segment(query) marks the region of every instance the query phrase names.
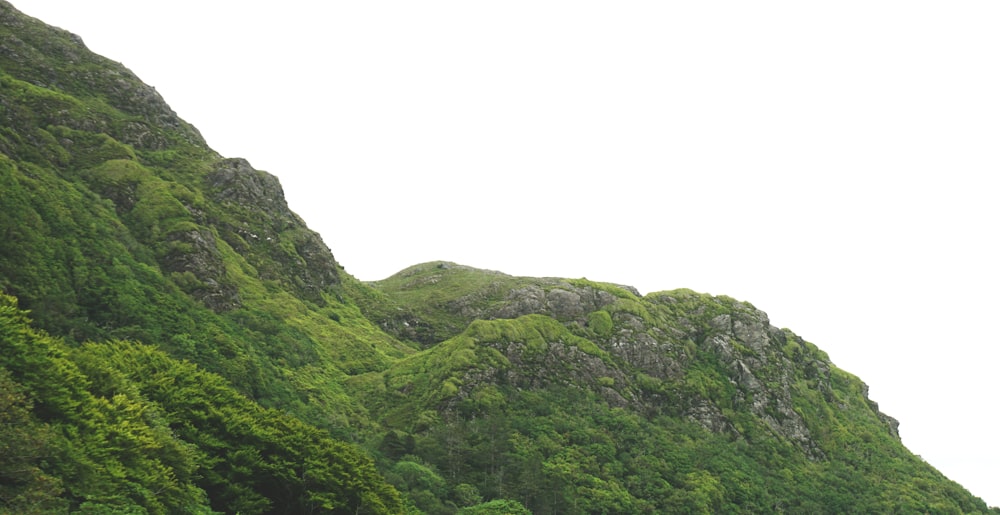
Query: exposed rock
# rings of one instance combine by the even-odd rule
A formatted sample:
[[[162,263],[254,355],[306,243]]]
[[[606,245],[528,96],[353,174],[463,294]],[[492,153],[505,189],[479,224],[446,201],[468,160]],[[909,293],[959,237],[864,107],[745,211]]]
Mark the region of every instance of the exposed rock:
[[[534,284],[510,291],[506,296],[505,303],[490,314],[495,318],[514,318],[529,314],[541,314],[550,316],[564,322],[569,321],[585,322],[587,314],[614,302],[617,298],[610,293],[593,287],[571,285],[566,282],[553,280],[551,286]]]
[[[154,128],[172,131],[193,144],[204,147],[206,142],[197,130],[182,121],[153,87],[144,83],[129,70],[120,64],[90,52],[80,37],[64,30],[48,27],[43,30],[24,30],[23,25],[44,26],[41,22],[21,15],[12,8],[0,4],[0,25],[18,29],[19,38],[11,33],[0,39],[0,57],[18,64],[22,78],[37,86],[64,91],[83,97],[99,92],[108,105],[125,113],[141,117],[150,130],[137,133],[136,128],[125,126],[122,130],[91,117],[80,119],[66,118],[67,126],[81,130],[104,132],[114,138],[139,148],[155,150],[165,148],[165,139]],[[70,65],[66,68],[54,67],[53,62]],[[102,130],[94,122],[107,125]]]
[[[588,387],[599,393],[611,407],[638,406],[638,398],[622,386],[615,388],[609,385],[628,385],[629,381],[619,368],[611,366],[599,357],[590,355],[575,346],[555,341],[546,343],[543,349],[532,349],[521,342],[483,342],[488,346],[495,348],[509,360],[511,367],[486,373],[476,370],[470,371],[463,380],[467,392],[487,381],[494,383],[515,385],[519,388],[532,389],[544,388],[552,383],[578,387]]]
[[[883,413],[879,411],[877,414],[882,421],[886,424],[889,429],[891,434],[897,439],[900,439],[899,432],[899,421],[893,417]]]
[[[781,332],[771,327],[766,313],[743,303],[731,314],[718,315],[710,321],[714,332],[706,342],[706,346],[714,351],[739,388],[740,401],[753,400],[749,404],[750,411],[764,422],[771,430],[799,446],[815,460],[823,456],[801,415],[794,408],[791,391],[792,371],[796,368],[783,353],[780,343],[783,337]]]
[[[196,285],[182,285],[190,295],[201,301],[216,312],[229,311],[240,305],[237,288],[233,284],[228,284],[225,278],[225,267],[214,236],[210,230],[202,228],[200,229],[172,233],[167,237],[171,244],[171,251],[161,259],[161,265],[165,272],[171,272],[180,274],[189,273],[200,282]]]
[[[303,221],[289,209],[279,180],[273,175],[254,169],[244,158],[220,160],[205,179],[213,198],[227,207],[245,213],[243,225],[234,226],[221,220],[212,221],[222,228],[219,235],[253,265],[262,279],[279,281],[303,298],[321,305],[325,303],[322,294],[340,283],[339,267],[329,249],[318,234],[308,229]]]
[[[167,148],[168,142],[165,136],[161,133],[153,129],[149,124],[142,122],[130,122],[123,125],[119,132],[118,139],[122,142],[130,145],[135,148],[151,150],[162,150]]]
[[[684,413],[684,416],[698,423],[708,430],[717,433],[721,433],[738,434],[736,430],[716,405],[706,400],[699,400]]]
[[[899,421],[896,419],[879,411],[879,406],[877,402],[870,400],[869,395],[869,387],[866,383],[862,383],[862,392],[870,408],[875,412],[878,417],[886,426],[897,440],[899,437],[898,427],[899,429]]]
[[[603,396],[610,405],[682,416],[710,430],[742,439],[745,422],[730,420],[734,413],[750,414],[768,431],[800,448],[810,459],[823,459],[824,453],[792,398],[806,388],[819,392],[826,402],[836,402],[828,358],[796,335],[771,326],[767,314],[751,305],[724,297],[713,297],[681,289],[632,299],[612,293],[610,288],[553,278],[519,280],[494,272],[479,271],[484,275],[497,274],[497,280],[486,282],[482,275],[473,280],[486,285],[440,304],[439,308],[469,322],[476,319],[515,318],[527,315],[546,315],[559,321],[576,334],[587,337],[608,351],[613,358],[599,358],[558,342],[548,342],[543,350],[526,348],[522,343],[492,343],[512,364],[499,372],[470,371],[463,388],[469,391],[484,382],[506,382],[529,390],[555,383],[585,386]],[[451,264],[432,270],[422,265],[398,274],[398,278],[413,277],[401,289],[406,292],[447,283],[447,274],[457,269],[467,274],[476,270]],[[393,323],[399,326],[393,334],[455,335],[463,328],[426,328],[416,312],[401,308]],[[878,412],[877,405],[869,404],[891,434],[896,435],[894,420]],[[600,330],[588,326],[595,313],[602,312]],[[635,377],[639,372],[649,379]]]
[[[207,177],[207,182],[214,192],[215,199],[219,201],[233,203],[262,210],[272,216],[281,215],[287,215],[287,223],[291,223],[293,216],[289,211],[279,179],[275,176],[263,171],[255,170],[245,158],[231,158],[219,161],[212,172]]]
[[[641,318],[629,313],[619,313],[616,319],[618,330],[610,340],[609,351],[630,365],[653,377],[672,380],[683,377],[683,365],[679,356],[678,335],[668,335],[658,328],[647,328]]]

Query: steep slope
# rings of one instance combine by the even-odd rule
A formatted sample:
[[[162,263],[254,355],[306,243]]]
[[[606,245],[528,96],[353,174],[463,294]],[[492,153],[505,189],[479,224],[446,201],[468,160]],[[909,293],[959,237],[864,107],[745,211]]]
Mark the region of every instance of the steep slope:
[[[398,512],[399,499],[358,450],[329,437],[357,438],[357,429],[369,425],[363,404],[343,393],[342,379],[360,371],[378,370],[412,350],[377,330],[356,308],[339,300],[343,280],[339,266],[320,238],[287,208],[278,179],[238,159],[224,159],[208,148],[196,130],[180,120],[157,93],[120,65],[89,52],[78,37],[22,15],[6,2],[0,2],[0,257],[0,291],[12,295],[50,337],[19,326],[3,334],[3,381],[12,421],[40,430],[13,433],[8,456],[30,461],[20,476],[3,476],[0,511],[137,510],[156,513],[219,510],[226,512]],[[13,350],[27,346],[54,349],[56,358],[21,360]],[[198,368],[129,344],[109,342],[124,339],[145,342]],[[281,414],[254,405],[247,397],[281,410]],[[324,427],[320,431],[288,414]],[[97,342],[72,350],[68,345]]]
[[[344,272],[319,236],[288,208],[278,179],[240,159],[222,158],[155,93],[120,64],[90,53],[78,37],[25,16],[0,0],[0,291],[0,437],[0,511],[295,512],[566,513],[753,512],[985,512],[985,504],[904,449],[895,433],[895,421],[879,412],[858,379],[836,368],[820,350],[788,331],[771,327],[765,314],[746,303],[679,290],[641,296],[630,287],[554,278],[521,278],[442,262],[415,266],[376,284],[363,284]]]
[[[379,369],[411,350],[378,331],[354,308],[342,302],[342,272],[326,245],[287,206],[278,180],[241,159],[223,159],[208,148],[195,129],[180,121],[156,92],[120,65],[89,52],[77,37],[24,16],[5,3],[0,3],[0,178],[5,215],[0,222],[0,289],[17,297],[44,330],[76,340],[126,338],[155,342],[175,356],[187,358],[230,379],[244,392],[268,404],[297,412],[348,413],[361,409],[336,391],[336,385],[346,374]],[[346,427],[344,417],[330,423]]]
[[[48,513],[75,510],[91,513],[253,513],[268,512],[395,513],[401,509],[397,492],[377,473],[371,459],[352,446],[332,439],[329,435],[279,411],[263,409],[235,391],[222,378],[149,347],[127,342],[91,343],[73,350],[61,341],[34,330],[11,296],[0,295],[0,464],[0,511],[7,513]]]
[[[390,428],[382,452],[411,454],[436,467],[444,478],[470,484],[487,497],[512,496],[536,513],[554,513],[569,505],[573,512],[607,513],[720,512],[765,512],[828,513],[901,511],[955,513],[985,512],[986,506],[911,453],[899,441],[896,421],[880,412],[860,380],[833,365],[825,353],[788,330],[771,326],[765,313],[744,302],[682,290],[640,296],[630,288],[581,280],[518,278],[443,262],[415,266],[376,284],[406,315],[406,324],[383,323],[405,338],[414,326],[447,339],[380,372],[354,378],[351,383],[364,395],[379,399],[372,411]]]

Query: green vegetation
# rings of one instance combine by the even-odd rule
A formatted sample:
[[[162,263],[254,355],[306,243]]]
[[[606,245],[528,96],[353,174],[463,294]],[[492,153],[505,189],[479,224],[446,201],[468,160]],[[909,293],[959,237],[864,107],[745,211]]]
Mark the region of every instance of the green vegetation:
[[[604,338],[588,343],[600,352],[582,352],[574,359],[552,362],[557,345],[584,349],[571,324],[535,314],[511,320],[474,320],[462,334],[397,363],[375,378],[352,384],[362,396],[374,398],[372,414],[391,428],[378,447],[382,460],[418,463],[432,482],[393,483],[422,502],[422,510],[444,513],[449,500],[457,507],[458,492],[471,487],[485,499],[514,499],[533,513],[740,513],[752,512],[837,513],[872,510],[958,513],[987,512],[983,502],[958,494],[962,490],[902,447],[885,417],[872,409],[859,380],[831,366],[825,354],[788,331],[772,330],[767,336],[768,349],[755,349],[756,339],[738,343],[731,327],[752,322],[758,311],[747,303],[680,290],[649,295],[649,300],[617,295],[606,307],[588,314],[590,330]],[[600,341],[641,330],[647,335],[681,331],[691,339],[663,338],[659,352],[684,364],[682,374],[657,377],[635,370],[637,360],[605,350]],[[773,363],[754,370],[755,379],[777,393],[739,383],[726,362],[727,351],[736,359],[751,361],[765,351]],[[782,419],[799,413],[811,438],[807,443],[783,432]],[[717,407],[718,430],[691,412],[706,402]],[[754,395],[769,400],[759,413],[752,410]],[[788,385],[787,414],[782,406],[783,385]]]
[[[263,408],[236,392],[225,380],[190,363],[174,360],[155,348],[129,342],[91,343],[75,348],[29,327],[25,314],[16,308],[14,299],[4,295],[0,301],[0,401],[4,406],[4,441],[0,506],[4,511],[23,512],[54,510],[169,513],[261,513],[265,512],[396,513],[401,509],[398,494],[376,471],[373,461],[358,449],[284,413]]]
[[[530,281],[496,272],[488,272],[446,262],[435,262],[410,267],[386,279],[371,284],[384,294],[377,303],[366,306],[366,315],[373,320],[381,322],[382,326],[400,336],[424,345],[434,344],[460,334],[473,321],[484,313],[501,305],[508,291],[530,285]]]
[[[766,316],[747,303],[681,290],[641,295],[627,287],[578,279],[516,277],[444,262],[417,265],[376,283],[362,283],[344,272],[320,239],[286,205],[277,179],[239,159],[222,159],[148,87],[122,66],[87,51],[72,35],[23,16],[0,0],[0,430],[0,513],[758,513],[983,513],[989,507],[901,446],[893,420],[878,411],[859,379],[834,367],[818,347],[767,323]]]

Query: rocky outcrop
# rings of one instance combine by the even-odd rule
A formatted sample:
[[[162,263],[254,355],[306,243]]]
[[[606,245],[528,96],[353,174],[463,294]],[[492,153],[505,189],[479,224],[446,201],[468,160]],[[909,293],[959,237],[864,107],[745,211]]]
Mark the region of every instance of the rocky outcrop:
[[[773,431],[800,446],[810,455],[817,458],[823,455],[812,438],[804,420],[794,409],[791,390],[794,366],[781,352],[784,336],[781,331],[770,326],[766,313],[756,309],[742,309],[730,314],[718,315],[709,322],[714,330],[706,342],[707,347],[713,351],[738,387],[735,403],[746,407]],[[829,384],[829,376],[823,380]]]
[[[680,384],[681,398],[680,414],[710,430],[740,436],[736,425],[719,406],[730,406],[735,410],[748,410],[776,434],[794,443],[812,457],[818,458],[823,455],[802,418],[794,409],[791,388],[797,366],[781,353],[785,333],[770,325],[766,313],[746,304],[733,301],[724,307],[728,312],[714,315],[700,307],[689,311],[681,310],[674,326],[665,330],[634,314],[625,312],[616,315],[614,334],[609,350],[632,366],[653,377],[669,383]],[[716,389],[706,394],[700,387],[700,370],[692,370],[691,365],[698,353],[709,354],[718,374],[725,378],[725,393]],[[656,395],[647,398],[649,403],[662,402]],[[670,302],[661,298],[659,302]]]
[[[226,272],[221,253],[218,249],[213,233],[205,228],[174,232],[168,236],[169,252],[160,260],[163,271],[174,274],[175,279],[186,292],[216,312],[230,311],[240,305],[237,287],[226,282]]]
[[[588,354],[577,347],[560,341],[546,342],[545,349],[541,351],[529,349],[523,342],[500,343],[492,342],[488,344],[501,352],[512,365],[501,372],[498,381],[527,389],[536,389],[556,384],[590,388],[600,394],[610,406],[617,407],[636,406],[637,399],[627,389],[629,380],[619,368],[603,360],[598,356]]]
[[[302,298],[321,305],[325,304],[323,293],[330,293],[332,288],[340,283],[339,267],[329,249],[318,234],[310,230],[301,219],[289,209],[279,180],[271,174],[254,169],[245,159],[235,158],[220,160],[205,180],[213,199],[229,210],[235,211],[243,216],[232,218],[242,220],[238,225],[219,219],[211,221],[220,229],[220,236],[255,268],[261,279],[278,281]]]
[[[811,346],[792,333],[771,326],[766,313],[746,303],[683,291],[661,293],[643,298],[633,290],[560,279],[536,279],[511,286],[511,277],[500,274],[479,288],[442,303],[443,309],[464,319],[511,319],[529,315],[542,315],[554,318],[575,333],[586,337],[610,353],[611,361],[558,342],[547,342],[544,351],[526,349],[523,343],[489,343],[512,364],[500,371],[472,370],[463,382],[470,391],[483,382],[512,384],[525,389],[543,388],[553,383],[585,386],[600,394],[611,406],[625,406],[648,413],[662,413],[684,417],[709,430],[744,438],[746,418],[749,413],[759,426],[798,447],[811,459],[823,459],[824,453],[801,412],[796,409],[795,397],[808,387],[828,402],[834,402],[831,365],[823,353],[802,350]],[[435,288],[457,264],[429,273],[426,268],[415,267],[409,288]],[[866,401],[891,434],[898,436],[894,419],[878,412],[876,404]],[[422,320],[406,310],[408,329],[419,328]],[[647,377],[645,386],[634,374]]]
[[[587,282],[555,278],[530,278],[516,277],[494,271],[482,270],[447,262],[433,262],[413,266],[377,284],[381,286],[390,281],[392,292],[405,293],[408,297],[419,296],[421,291],[437,290],[429,300],[433,304],[401,305],[395,310],[384,310],[370,315],[386,331],[401,339],[417,342],[426,346],[435,344],[460,334],[473,320],[511,319],[534,314],[546,315],[566,324],[582,327],[586,325],[589,314],[617,301],[616,294]],[[638,292],[628,287],[609,285],[629,294],[638,296]]]
[[[505,301],[490,314],[496,318],[513,318],[529,314],[543,314],[564,322],[574,321],[584,323],[588,314],[614,302],[618,298],[609,292],[588,286],[575,286],[562,280],[553,280],[549,285],[533,284],[509,291],[506,296]]]
[[[686,359],[682,342],[686,340],[686,334],[670,327],[666,330],[656,327],[649,327],[642,318],[627,312],[618,312],[614,316],[616,331],[609,339],[608,348],[610,352],[638,370],[653,377],[668,380],[680,380],[683,376]]]
[[[63,116],[62,124],[75,129],[105,133],[119,141],[130,144],[137,149],[162,150],[169,144],[164,131],[180,135],[190,143],[204,147],[206,142],[196,129],[182,121],[153,87],[144,83],[133,73],[122,65],[91,52],[80,37],[67,31],[46,26],[39,21],[19,13],[8,2],[0,1],[0,28],[10,30],[0,31],[0,60],[17,69],[17,74],[35,86],[66,92],[82,99],[98,95],[113,108],[138,118],[124,125],[109,122],[109,118],[94,111],[85,116]],[[47,116],[60,116],[60,110],[53,110]],[[57,119],[48,121],[56,125]]]
[[[225,204],[233,204],[262,211],[269,216],[272,226],[291,225],[298,221],[298,217],[291,213],[285,200],[283,189],[277,177],[264,171],[255,170],[245,158],[231,158],[219,161],[212,172],[206,177],[206,182],[213,192],[214,199]]]

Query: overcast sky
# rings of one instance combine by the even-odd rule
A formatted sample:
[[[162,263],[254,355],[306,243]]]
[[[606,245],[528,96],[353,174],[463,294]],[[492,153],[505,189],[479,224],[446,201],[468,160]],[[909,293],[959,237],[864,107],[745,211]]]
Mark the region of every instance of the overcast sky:
[[[1000,441],[996,434],[1000,338],[995,326],[1000,306],[995,173],[1000,169],[1000,3],[989,1],[688,2],[412,1],[325,2],[13,0],[17,9],[80,35],[92,50],[123,63],[151,85],[225,157],[241,157],[281,178],[290,206],[320,233],[346,271],[363,280],[378,280],[412,264],[441,259],[517,275],[576,277],[633,285],[644,293],[682,287],[746,300],[829,353],[834,363],[866,380],[882,410],[899,419],[905,445],[992,505],[1000,505]]]

